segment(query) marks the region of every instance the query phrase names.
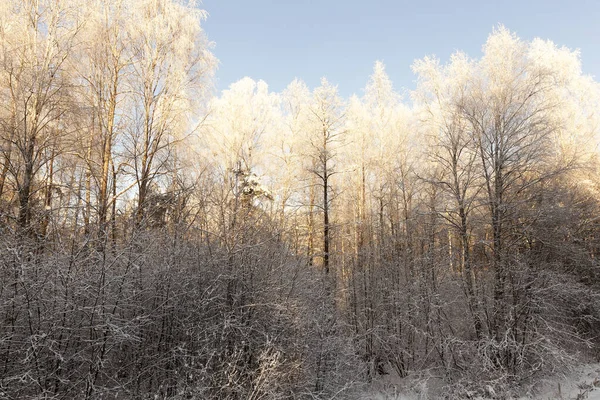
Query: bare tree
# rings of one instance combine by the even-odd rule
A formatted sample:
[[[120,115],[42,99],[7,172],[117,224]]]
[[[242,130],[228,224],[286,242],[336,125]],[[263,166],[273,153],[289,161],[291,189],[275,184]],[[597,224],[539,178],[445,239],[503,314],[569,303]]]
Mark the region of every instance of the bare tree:
[[[471,225],[471,213],[477,204],[477,197],[481,187],[478,178],[478,157],[473,145],[467,120],[462,113],[461,107],[465,92],[469,90],[469,80],[470,62],[465,55],[458,53],[453,56],[451,66],[440,66],[435,59],[426,58],[415,63],[412,69],[420,75],[417,100],[422,108],[421,113],[422,125],[428,132],[431,149],[430,158],[434,167],[442,171],[440,177],[435,171],[432,177],[426,178],[434,185],[447,194],[451,205],[444,207],[439,213],[450,225],[458,236],[460,248],[459,269],[463,275],[467,299],[476,337],[481,339],[482,331],[482,324],[479,313],[475,275],[473,271]]]
[[[309,144],[309,156],[312,161],[311,172],[316,176],[322,197],[320,205],[323,215],[322,238],[323,247],[322,252],[322,260],[325,273],[329,274],[330,268],[331,221],[330,221],[332,186],[331,178],[339,172],[335,159],[337,148],[343,141],[344,128],[343,124],[344,116],[343,104],[337,93],[337,88],[329,83],[326,79],[322,79],[320,87],[313,91],[313,101],[310,107],[312,123],[311,132],[307,135]]]
[[[174,144],[184,139],[189,132],[191,123],[186,114],[195,109],[195,104],[207,92],[207,85],[215,62],[211,53],[206,51],[207,40],[199,22],[207,16],[203,11],[184,6],[174,1],[159,3],[142,0],[136,3],[139,7],[128,32],[129,47],[132,72],[127,81],[132,94],[131,99],[135,111],[128,149],[131,159],[131,167],[135,176],[138,195],[137,218],[140,223],[144,216],[147,198],[150,192],[152,183],[165,172],[165,168]]]
[[[69,99],[68,95],[70,72],[66,69],[67,59],[71,56],[76,36],[79,30],[78,21],[72,20],[73,10],[68,4],[64,6],[54,2],[42,3],[35,1],[25,3],[15,9],[19,10],[17,14],[5,16],[5,20],[9,19],[13,22],[2,30],[2,81],[6,100],[4,108],[3,139],[6,147],[3,156],[1,185],[3,190],[6,184],[7,176],[11,176],[11,184],[16,191],[18,199],[17,223],[21,231],[31,233],[33,198],[41,188],[38,179],[41,170],[46,168],[55,151],[48,151],[57,143],[56,136],[60,131],[59,122],[69,110]]]

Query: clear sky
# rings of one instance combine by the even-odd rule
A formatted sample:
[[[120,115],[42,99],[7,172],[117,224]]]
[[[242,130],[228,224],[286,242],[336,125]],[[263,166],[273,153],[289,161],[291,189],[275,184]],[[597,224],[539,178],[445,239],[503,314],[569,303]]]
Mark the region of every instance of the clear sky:
[[[472,57],[479,57],[483,45],[494,26],[501,23],[523,39],[530,40],[536,37],[553,40],[558,45],[580,50],[584,73],[600,78],[600,0],[506,0],[502,1],[470,0],[412,0],[211,0],[204,0],[200,6],[210,14],[203,26],[209,38],[215,45],[213,52],[220,61],[216,85],[219,91],[245,76],[266,81],[272,91],[280,91],[296,77],[302,79],[312,88],[318,85],[322,75],[338,86],[341,95],[348,96],[354,93],[361,95],[376,59],[383,61],[397,91],[415,89],[415,78],[410,69],[412,62],[427,55],[437,55],[444,63],[455,50],[463,50]]]

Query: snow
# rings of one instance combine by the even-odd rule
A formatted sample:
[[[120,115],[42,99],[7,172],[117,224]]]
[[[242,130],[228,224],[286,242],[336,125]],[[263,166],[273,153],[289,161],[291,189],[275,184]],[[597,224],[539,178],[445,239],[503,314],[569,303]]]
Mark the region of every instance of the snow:
[[[518,400],[534,399],[565,400],[600,400],[600,363],[595,364],[585,364],[574,368],[572,372],[561,376],[549,377],[540,381],[538,385],[539,389],[533,394]]]
[[[512,400],[600,400],[600,363],[583,364],[574,368],[571,372],[541,379],[532,386],[528,393],[516,399],[511,397],[505,397],[501,394],[488,390],[488,397],[474,397],[473,400],[493,400],[497,399]],[[363,399],[382,400],[411,400],[434,399],[439,398],[440,393],[440,383],[428,378],[428,384],[432,384],[438,388],[428,387],[422,387],[418,389],[402,380],[394,382],[387,381],[383,385],[381,381],[371,387],[370,391],[362,396]],[[408,386],[412,386],[412,390],[407,390]],[[437,391],[438,396],[434,395]]]

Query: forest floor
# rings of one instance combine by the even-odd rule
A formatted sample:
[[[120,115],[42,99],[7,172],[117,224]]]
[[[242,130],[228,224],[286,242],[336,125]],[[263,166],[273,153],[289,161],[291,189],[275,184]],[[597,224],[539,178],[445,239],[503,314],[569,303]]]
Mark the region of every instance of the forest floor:
[[[570,373],[559,376],[550,377],[539,381],[535,386],[535,393],[526,397],[522,397],[520,400],[532,399],[549,400],[600,400],[600,363],[590,364],[581,365],[573,369]]]
[[[468,398],[474,400],[493,400],[497,399],[508,400],[600,400],[600,363],[583,364],[574,368],[569,372],[546,377],[532,384],[526,394],[519,397],[510,397],[499,393],[489,394],[488,396],[474,395]],[[395,379],[389,376],[385,376],[373,384],[370,391],[362,396],[366,400],[424,400],[446,398],[441,381],[431,376],[426,377],[403,379]]]

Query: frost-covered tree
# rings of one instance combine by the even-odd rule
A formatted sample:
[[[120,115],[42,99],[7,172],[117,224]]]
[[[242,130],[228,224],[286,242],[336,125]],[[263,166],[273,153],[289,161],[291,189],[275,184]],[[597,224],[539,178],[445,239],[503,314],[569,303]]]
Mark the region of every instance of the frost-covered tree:
[[[147,199],[152,183],[164,173],[174,145],[185,139],[190,133],[193,125],[189,114],[197,109],[198,102],[207,92],[215,61],[208,48],[208,43],[200,22],[207,16],[202,10],[173,1],[138,0],[132,3],[134,10],[127,25],[128,50],[131,63],[131,72],[128,77],[132,105],[134,110],[127,148],[128,156],[132,159],[131,168],[136,179],[138,202],[137,209],[138,221],[143,218]]]
[[[207,142],[214,150],[214,160],[221,169],[230,171],[236,168],[252,171],[262,167],[265,152],[267,135],[271,135],[279,109],[279,99],[276,94],[269,92],[267,84],[263,81],[256,82],[250,78],[246,77],[231,85],[219,98],[214,98],[210,105],[210,114],[206,124],[208,132]]]
[[[481,340],[486,354],[479,359],[493,370],[514,374],[528,368],[533,359],[542,364],[556,356],[555,349],[549,351],[535,345],[541,341],[570,334],[555,326],[549,330],[534,328],[538,323],[549,324],[547,317],[534,305],[553,301],[541,294],[540,287],[546,284],[535,273],[541,262],[538,251],[545,239],[532,232],[540,218],[550,221],[555,214],[544,205],[544,199],[554,195],[547,191],[583,160],[568,142],[589,140],[589,128],[578,130],[573,115],[591,117],[589,112],[577,105],[583,81],[577,54],[540,40],[525,42],[503,27],[499,27],[488,37],[481,60],[471,59],[460,53],[454,54],[446,66],[433,59],[426,58],[413,65],[420,78],[416,98],[421,126],[427,133],[430,163],[440,171],[426,179],[445,194],[443,202],[436,210],[449,224],[457,236],[460,250],[459,264],[466,296],[466,305],[471,315],[475,336]]]
[[[113,216],[116,203],[116,193],[111,189],[116,186],[118,167],[114,148],[127,125],[125,116],[126,103],[124,94],[127,90],[125,78],[129,71],[130,62],[127,53],[126,25],[131,21],[132,9],[122,2],[95,1],[88,5],[86,17],[86,28],[83,32],[87,45],[80,50],[81,57],[73,64],[81,81],[81,100],[84,104],[84,114],[88,119],[84,125],[89,128],[80,130],[81,157],[86,164],[85,213],[85,226],[86,234],[90,229],[90,220],[92,212],[92,202],[97,203],[97,218],[99,237],[104,238],[107,233],[107,221],[109,209],[113,205]],[[94,201],[91,193],[96,192]]]
[[[413,66],[413,71],[419,75],[419,85],[414,95],[422,128],[426,134],[430,148],[429,153],[431,162],[440,173],[430,178],[432,184],[436,185],[448,197],[447,202],[438,213],[448,222],[459,238],[459,269],[463,275],[466,294],[476,336],[481,337],[481,322],[475,294],[476,290],[476,283],[472,265],[471,213],[477,204],[476,199],[480,189],[480,181],[477,174],[478,158],[472,142],[473,138],[468,127],[468,121],[462,113],[460,107],[462,99],[469,88],[469,81],[473,66],[467,56],[461,53],[455,53],[447,66],[440,65],[438,60],[429,58],[417,61]]]
[[[228,90],[223,91],[221,97],[213,99],[209,104],[210,113],[204,125],[205,134],[202,140],[208,150],[206,155],[218,179],[223,184],[219,194],[220,220],[219,224],[225,238],[237,231],[239,218],[251,210],[245,205],[253,205],[255,200],[260,198],[257,192],[249,192],[248,179],[254,179],[260,185],[262,194],[270,196],[270,192],[260,177],[268,169],[267,160],[271,144],[268,139],[274,132],[279,112],[279,96],[269,92],[268,87],[264,81],[257,82],[246,77],[230,86]]]
[[[332,188],[332,177],[341,172],[342,167],[337,159],[338,150],[344,139],[345,130],[344,121],[345,115],[344,104],[337,92],[337,88],[323,78],[320,86],[313,91],[313,98],[309,107],[311,124],[306,135],[307,145],[307,156],[310,161],[310,170],[316,177],[319,190],[322,197],[319,207],[323,213],[322,238],[322,260],[325,273],[329,275],[330,265],[331,223],[330,219],[331,205],[333,193]]]
[[[480,171],[486,203],[489,210],[489,222],[492,238],[491,255],[494,272],[494,308],[489,330],[499,341],[504,335],[508,316],[507,295],[508,285],[512,275],[511,266],[516,261],[510,259],[510,230],[518,215],[516,205],[528,199],[522,196],[531,192],[531,188],[557,172],[551,162],[553,139],[561,127],[561,122],[555,119],[554,114],[560,110],[561,100],[554,95],[562,79],[563,72],[560,65],[550,65],[541,61],[534,45],[522,41],[503,27],[499,27],[488,39],[484,48],[484,55],[471,72],[472,80],[459,104],[463,116],[468,120],[470,133],[481,167]]]
[[[0,51],[0,77],[2,88],[2,124],[1,128],[2,154],[0,184],[0,198],[9,184],[17,195],[17,224],[23,232],[32,233],[33,202],[44,186],[41,176],[46,175],[46,182],[52,182],[52,167],[64,127],[63,123],[72,106],[71,102],[72,71],[67,68],[77,43],[81,25],[75,3],[54,1],[7,1],[0,9],[1,36]]]

